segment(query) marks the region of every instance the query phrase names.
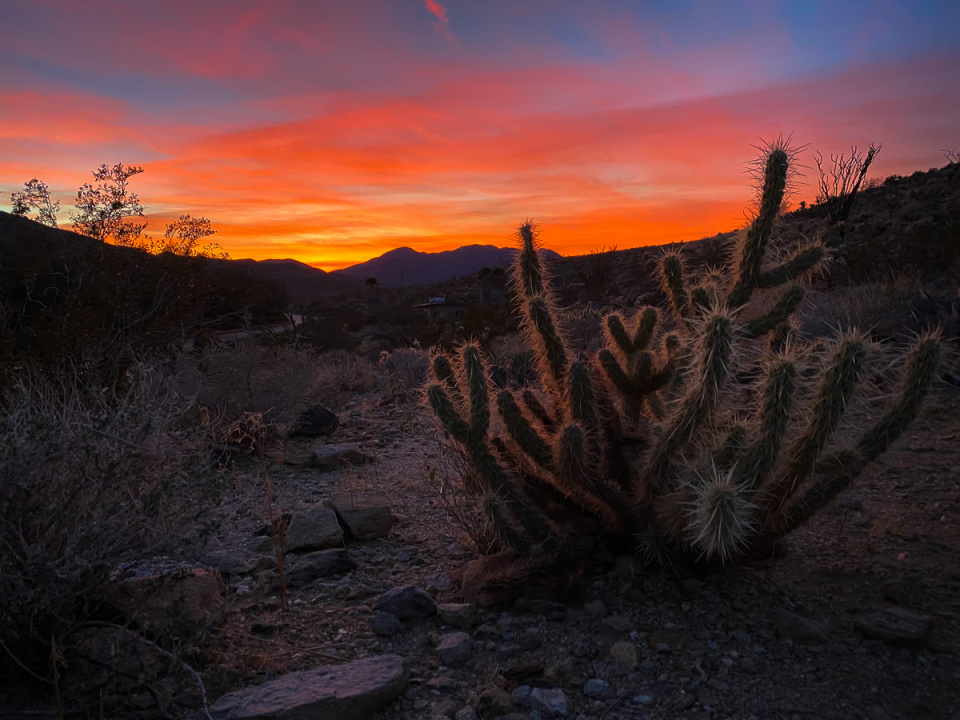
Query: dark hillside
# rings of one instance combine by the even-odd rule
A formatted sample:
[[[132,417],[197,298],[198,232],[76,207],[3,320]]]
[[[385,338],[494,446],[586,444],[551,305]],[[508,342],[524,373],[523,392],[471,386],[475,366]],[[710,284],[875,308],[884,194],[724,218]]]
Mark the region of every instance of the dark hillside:
[[[115,360],[124,353],[158,349],[189,335],[277,319],[286,309],[286,293],[275,283],[253,278],[244,266],[217,266],[202,258],[186,258],[167,254],[156,256],[139,250],[112,246],[69,231],[54,229],[22,217],[0,212],[0,363],[30,360],[55,362],[63,357],[96,357]]]

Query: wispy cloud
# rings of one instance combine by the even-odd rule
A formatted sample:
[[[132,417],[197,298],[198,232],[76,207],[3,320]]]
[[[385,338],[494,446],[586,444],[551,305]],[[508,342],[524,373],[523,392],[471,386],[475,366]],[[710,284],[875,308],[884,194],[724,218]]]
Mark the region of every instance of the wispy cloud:
[[[435,30],[443,37],[450,42],[459,43],[459,39],[452,32],[449,27],[449,21],[446,8],[434,0],[425,0],[426,9],[437,18],[437,22],[431,23]]]

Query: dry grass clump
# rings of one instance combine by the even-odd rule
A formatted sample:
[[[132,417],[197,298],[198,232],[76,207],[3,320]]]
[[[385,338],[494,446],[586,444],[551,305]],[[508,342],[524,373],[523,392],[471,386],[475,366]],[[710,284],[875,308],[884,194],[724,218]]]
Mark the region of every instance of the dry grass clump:
[[[910,299],[918,291],[919,281],[914,275],[902,274],[892,277],[886,282],[872,282],[854,286],[839,288],[827,293],[809,292],[799,310],[801,332],[810,339],[830,336],[839,328],[871,328],[884,316],[906,306]]]
[[[380,384],[380,376],[377,365],[364,357],[344,350],[334,350],[323,353],[316,357],[316,385],[311,397],[333,409],[340,409],[349,394],[374,391]]]
[[[292,421],[306,406],[311,395],[323,381],[319,376],[317,356],[313,350],[293,344],[266,344],[253,338],[239,341],[221,341],[208,346],[200,356],[184,356],[178,359],[185,391],[196,395],[200,402],[229,423],[248,413],[261,413],[268,423],[286,424]]]
[[[104,587],[118,565],[160,554],[179,555],[206,534],[214,532],[224,492],[231,490],[224,477],[211,470],[208,430],[202,424],[194,396],[181,392],[182,384],[160,363],[133,363],[109,390],[86,375],[82,366],[69,365],[54,373],[38,374],[22,368],[0,380],[0,432],[5,440],[0,445],[0,637],[8,648],[23,652],[22,661],[31,664],[30,647],[37,643],[50,654],[49,642],[97,611]]]

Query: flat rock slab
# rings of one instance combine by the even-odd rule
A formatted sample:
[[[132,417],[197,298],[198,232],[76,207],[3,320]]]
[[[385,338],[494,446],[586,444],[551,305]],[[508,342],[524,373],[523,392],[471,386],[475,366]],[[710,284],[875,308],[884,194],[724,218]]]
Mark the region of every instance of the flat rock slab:
[[[863,614],[854,624],[854,629],[868,638],[880,640],[887,643],[915,647],[925,646],[931,626],[931,617],[898,608],[883,608]]]
[[[319,447],[312,452],[310,459],[310,465],[325,471],[335,470],[343,466],[352,465],[357,465],[374,462],[374,458],[361,451],[357,445],[332,444]]]
[[[294,513],[286,533],[286,552],[307,552],[339,547],[343,545],[343,532],[338,522],[336,513],[333,509],[325,507],[314,507]]]
[[[828,625],[796,614],[781,608],[773,610],[771,617],[780,637],[804,643],[816,643],[824,641],[831,631]]]
[[[337,666],[323,666],[307,671],[292,673],[262,685],[248,688],[220,697],[209,710],[213,720],[364,720],[386,704],[398,698],[406,686],[409,676],[401,657],[393,655],[363,659]]]
[[[296,558],[284,572],[286,587],[291,588],[300,587],[320,578],[343,574],[353,571],[357,566],[345,549],[336,548],[306,554]],[[279,588],[279,577],[273,579],[272,584],[275,590]]]

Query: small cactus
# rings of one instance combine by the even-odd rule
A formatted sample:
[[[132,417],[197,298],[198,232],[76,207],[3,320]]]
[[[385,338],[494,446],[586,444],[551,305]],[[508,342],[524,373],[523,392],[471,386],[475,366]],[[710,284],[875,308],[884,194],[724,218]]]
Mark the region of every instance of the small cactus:
[[[639,551],[662,563],[680,556],[732,562],[756,552],[802,524],[846,487],[902,433],[916,415],[936,371],[941,343],[934,332],[922,336],[909,348],[899,388],[888,410],[850,446],[831,449],[847,408],[852,404],[870,367],[871,347],[863,333],[849,332],[823,347],[806,346],[799,340],[793,317],[805,293],[799,282],[826,261],[820,243],[805,245],[772,265],[767,262],[795,153],[782,139],[765,148],[760,164],[761,190],[755,220],[741,235],[729,267],[695,277],[676,250],[663,255],[659,276],[670,308],[643,307],[629,317],[616,312],[604,318],[605,347],[590,358],[579,355],[565,339],[547,273],[537,253],[536,229],[528,222],[519,228],[520,251],[513,272],[525,332],[539,371],[540,387],[519,393],[503,389],[491,400],[489,369],[478,346],[468,343],[451,357],[435,356],[428,401],[442,427],[464,450],[482,483],[484,513],[505,545],[523,557],[563,557],[575,547],[582,556],[585,538],[625,551]],[[777,294],[765,313],[741,319],[757,292]]]

